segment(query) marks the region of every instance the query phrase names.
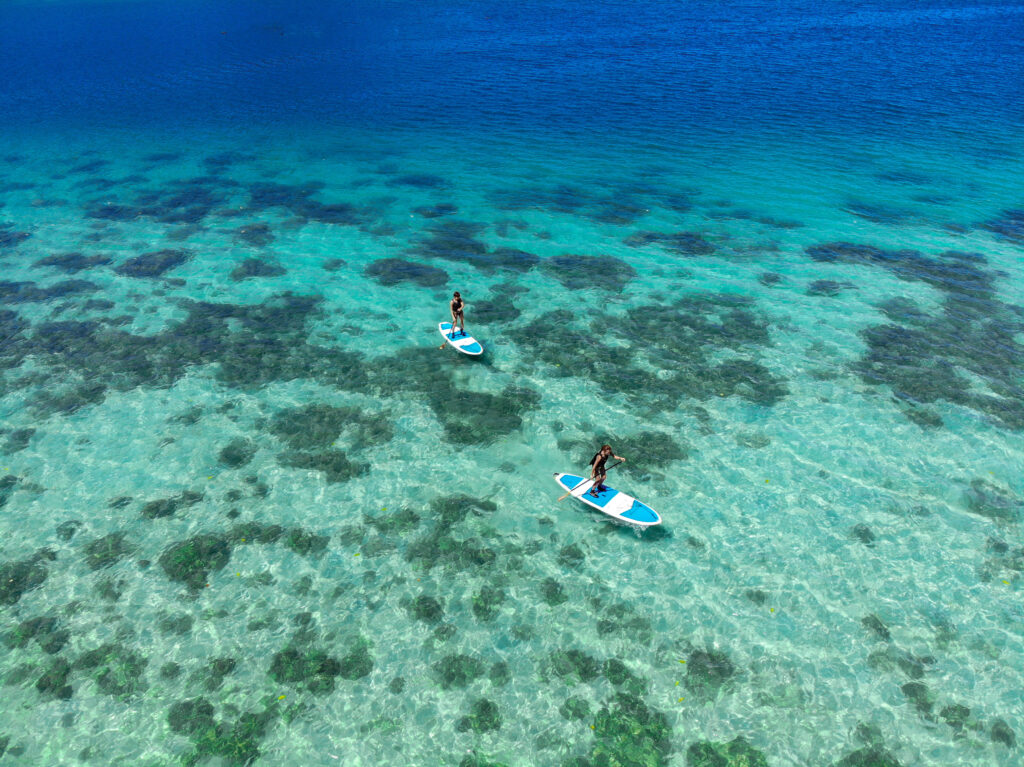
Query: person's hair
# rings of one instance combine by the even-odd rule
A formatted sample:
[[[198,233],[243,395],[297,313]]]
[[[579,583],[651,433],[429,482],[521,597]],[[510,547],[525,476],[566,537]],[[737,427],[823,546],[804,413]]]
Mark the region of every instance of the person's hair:
[[[601,450],[610,450],[612,449],[610,445],[606,444],[602,446]]]
[[[455,291],[453,297],[459,298],[461,297],[459,292],[457,291]]]

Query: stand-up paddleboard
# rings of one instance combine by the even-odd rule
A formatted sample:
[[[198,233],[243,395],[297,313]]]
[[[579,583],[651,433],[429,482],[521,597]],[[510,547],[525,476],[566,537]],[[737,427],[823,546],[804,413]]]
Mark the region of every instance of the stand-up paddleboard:
[[[628,495],[607,486],[595,498],[589,492],[593,484],[592,479],[584,481],[583,477],[566,473],[554,473],[555,481],[567,491],[571,491],[572,496],[607,515],[627,524],[640,527],[647,527],[660,524],[662,520],[657,512],[645,504]]]
[[[481,344],[471,336],[467,335],[464,331],[456,328],[453,333],[451,322],[443,322],[439,324],[439,331],[448,343],[459,351],[467,355],[476,356],[482,354],[483,348]]]

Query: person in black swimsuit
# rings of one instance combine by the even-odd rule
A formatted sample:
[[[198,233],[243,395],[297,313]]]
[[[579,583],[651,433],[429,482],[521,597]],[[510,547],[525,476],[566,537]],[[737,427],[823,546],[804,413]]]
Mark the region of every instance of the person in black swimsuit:
[[[608,458],[612,457],[623,463],[626,459],[620,456],[614,454],[610,445],[605,444],[595,455],[590,463],[591,471],[591,477],[593,484],[590,490],[590,495],[596,497],[607,488],[602,484],[606,476],[606,469],[605,464]]]
[[[460,324],[460,330],[464,335],[464,302],[459,292],[455,291],[452,299],[450,303],[450,308],[452,316],[452,331],[454,332],[456,323]]]
[[[452,323],[449,335],[449,338],[454,338],[458,335],[456,332],[456,324],[460,325],[459,329],[462,335],[465,335],[464,324],[464,302],[459,292],[455,291],[450,302],[450,309],[452,317]],[[438,347],[443,348],[444,344]]]

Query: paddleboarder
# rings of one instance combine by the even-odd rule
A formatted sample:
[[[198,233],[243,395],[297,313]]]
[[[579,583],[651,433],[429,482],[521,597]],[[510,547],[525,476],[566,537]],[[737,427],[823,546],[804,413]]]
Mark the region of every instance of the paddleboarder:
[[[606,489],[603,484],[607,471],[605,465],[610,456],[621,462],[625,462],[625,458],[614,454],[611,446],[605,443],[595,455],[590,463],[591,471],[591,477],[593,484],[589,492],[591,496],[596,497]]]
[[[459,330],[463,335],[465,334],[464,325],[464,302],[459,292],[455,291],[450,302],[450,308],[452,319],[450,338],[454,338],[456,334],[456,324],[459,324]],[[439,348],[444,348],[444,343]]]

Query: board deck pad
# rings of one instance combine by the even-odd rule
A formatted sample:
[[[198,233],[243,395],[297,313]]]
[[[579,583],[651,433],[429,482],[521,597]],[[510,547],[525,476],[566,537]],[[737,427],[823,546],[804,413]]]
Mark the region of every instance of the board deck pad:
[[[471,336],[460,330],[456,330],[452,335],[452,323],[448,322],[443,322],[439,324],[439,331],[448,343],[459,351],[468,355],[475,356],[482,354],[483,348],[479,342]]]
[[[627,524],[644,527],[660,524],[662,520],[656,511],[632,497],[608,486],[595,497],[589,494],[593,482],[580,476],[566,473],[554,473],[555,481],[580,501],[606,514]]]

